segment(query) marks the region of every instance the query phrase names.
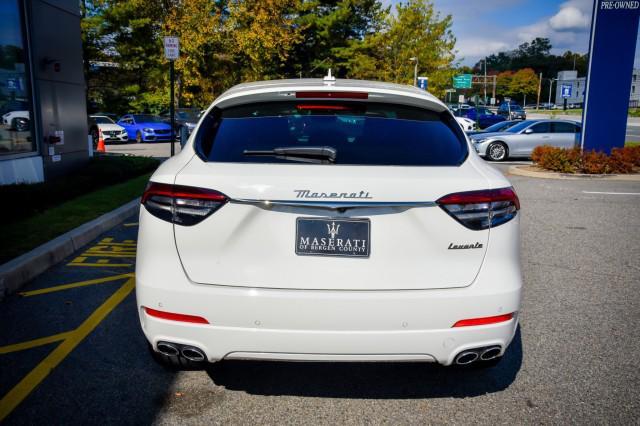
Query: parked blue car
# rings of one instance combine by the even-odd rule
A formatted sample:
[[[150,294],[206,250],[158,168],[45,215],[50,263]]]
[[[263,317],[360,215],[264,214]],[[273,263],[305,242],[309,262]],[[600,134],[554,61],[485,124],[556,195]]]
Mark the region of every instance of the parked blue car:
[[[145,142],[166,141],[171,141],[171,128],[169,124],[165,123],[161,117],[148,114],[128,114],[121,117],[117,123],[126,129],[130,141],[135,139],[137,143]]]
[[[476,107],[465,110],[464,116],[478,123],[478,127],[482,129],[490,126],[499,122],[507,120],[505,118],[495,114],[485,107]]]

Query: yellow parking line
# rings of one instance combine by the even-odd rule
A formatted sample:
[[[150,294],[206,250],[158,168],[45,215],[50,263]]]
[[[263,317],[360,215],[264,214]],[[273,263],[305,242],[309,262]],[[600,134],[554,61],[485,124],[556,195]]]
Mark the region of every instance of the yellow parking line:
[[[5,354],[24,350],[52,343],[63,340],[70,336],[72,332],[64,332],[58,334],[15,344],[0,347],[0,354]]]
[[[133,222],[135,223],[125,223],[124,226],[126,227],[137,226],[140,224],[137,222]]]
[[[91,285],[98,284],[115,281],[120,279],[133,277],[135,275],[132,273],[126,273],[102,278],[94,279],[61,285],[35,290],[23,292],[20,292],[19,295],[25,297],[39,295],[54,292],[80,287]]]
[[[136,254],[135,253],[129,254],[112,254],[105,252],[92,252],[88,251],[84,253],[82,253],[88,257],[102,257],[109,258],[107,257],[116,258],[135,258]]]
[[[135,282],[134,277],[130,278],[96,310],[54,350],[0,400],[0,423],[49,375],[52,370],[60,364],[73,350],[79,344],[105,319],[107,315],[127,297],[135,287]]]
[[[93,267],[128,267],[133,265],[131,264],[109,264],[89,263],[74,263],[72,262],[67,264],[67,266],[72,266]]]

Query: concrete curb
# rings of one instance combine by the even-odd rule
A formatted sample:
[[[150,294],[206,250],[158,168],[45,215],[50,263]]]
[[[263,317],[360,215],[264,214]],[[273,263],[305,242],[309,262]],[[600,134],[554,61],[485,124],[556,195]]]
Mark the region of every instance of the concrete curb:
[[[7,295],[15,292],[26,283],[70,255],[83,246],[87,244],[104,232],[124,221],[138,210],[140,202],[140,197],[122,206],[74,229],[0,266],[0,301]]]
[[[631,181],[640,182],[640,174],[631,174],[627,175],[621,174],[611,174],[607,175],[599,174],[572,174],[552,172],[540,170],[531,170],[531,166],[509,166],[509,174],[535,178],[550,179],[579,180],[599,180],[622,181]]]

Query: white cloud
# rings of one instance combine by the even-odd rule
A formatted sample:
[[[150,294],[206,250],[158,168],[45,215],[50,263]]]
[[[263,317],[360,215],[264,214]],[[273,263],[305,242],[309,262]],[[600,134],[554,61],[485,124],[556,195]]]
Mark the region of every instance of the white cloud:
[[[586,29],[590,20],[581,10],[576,7],[571,6],[562,8],[560,11],[549,20],[550,27],[554,30],[559,31],[570,31],[575,30],[580,31]]]
[[[460,39],[456,44],[456,48],[458,51],[458,56],[466,58],[477,58],[492,54],[501,51],[506,50],[510,48],[510,44],[504,41],[488,39],[476,38],[471,39],[469,38]]]

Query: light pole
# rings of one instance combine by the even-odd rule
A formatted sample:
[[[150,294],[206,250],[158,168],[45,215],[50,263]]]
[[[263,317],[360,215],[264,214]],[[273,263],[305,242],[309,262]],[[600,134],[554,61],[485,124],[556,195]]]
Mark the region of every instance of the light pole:
[[[418,61],[419,63],[418,57],[412,57],[411,56],[410,61],[415,62],[414,71],[414,86],[418,87],[417,86],[417,79],[418,65]]]
[[[487,94],[486,90],[487,76],[487,61],[486,56],[483,61],[484,61],[484,101],[485,107],[487,104]]]
[[[556,78],[550,78],[550,82],[549,97],[548,106],[551,110],[551,96],[553,84],[554,81],[558,79]]]

